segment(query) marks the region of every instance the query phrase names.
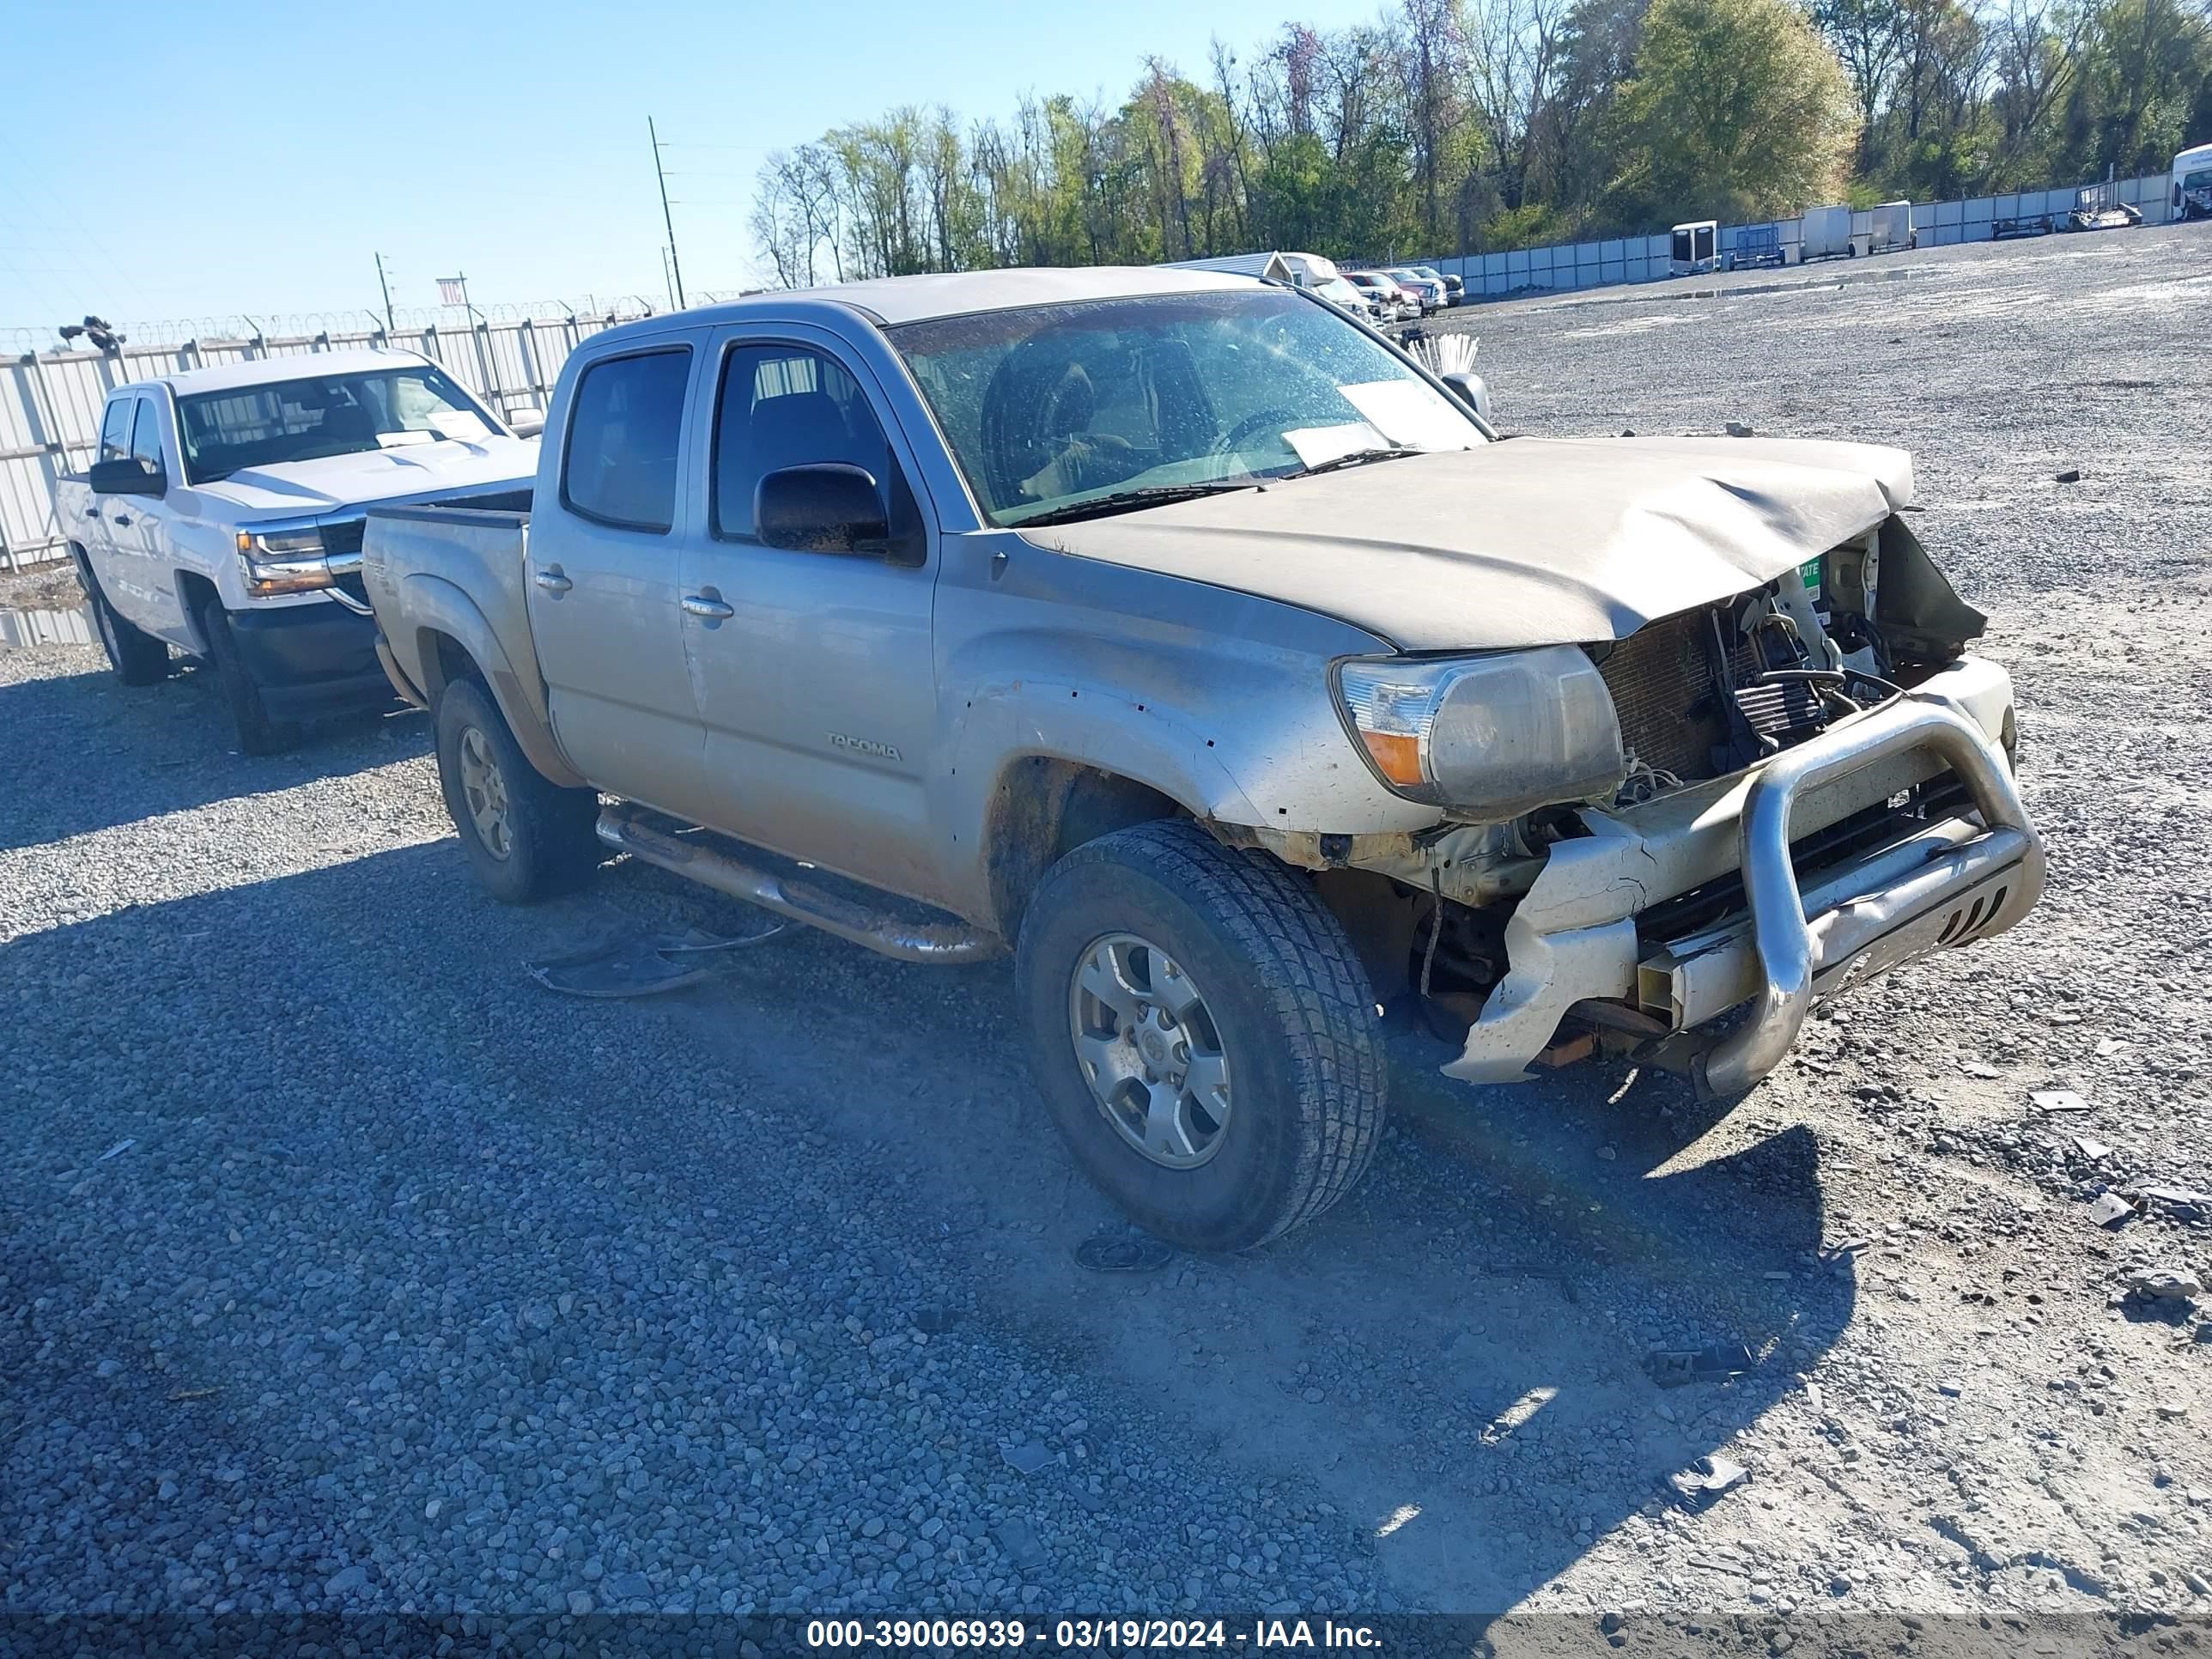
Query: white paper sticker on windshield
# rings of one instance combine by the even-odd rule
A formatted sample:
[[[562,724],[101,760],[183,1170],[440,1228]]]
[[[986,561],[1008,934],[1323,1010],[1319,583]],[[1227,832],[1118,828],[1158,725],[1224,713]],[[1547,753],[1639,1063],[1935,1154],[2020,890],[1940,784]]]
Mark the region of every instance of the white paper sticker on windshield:
[[[448,440],[467,440],[482,438],[489,434],[490,428],[480,417],[469,411],[449,410],[441,411],[429,417],[429,425],[439,435]]]
[[[1338,390],[1392,446],[1433,449],[1465,448],[1471,441],[1466,421],[1428,385],[1409,379],[1345,385]]]
[[[1388,441],[1375,428],[1362,421],[1290,430],[1281,434],[1304,467],[1316,466],[1351,453],[1387,446]]]
[[[404,430],[377,434],[377,441],[380,447],[386,449],[428,443],[435,441],[435,434],[422,430]]]

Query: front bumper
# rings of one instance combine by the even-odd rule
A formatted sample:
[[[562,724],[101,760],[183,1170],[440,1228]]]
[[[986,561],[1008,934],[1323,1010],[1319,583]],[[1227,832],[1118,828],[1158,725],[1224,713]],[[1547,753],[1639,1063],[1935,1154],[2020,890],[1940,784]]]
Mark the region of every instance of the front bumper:
[[[376,656],[374,620],[334,602],[232,611],[228,618],[240,655],[272,718],[289,720],[382,706],[392,701],[393,689]]]
[[[1747,773],[1626,812],[1584,811],[1588,836],[1559,843],[1504,929],[1510,964],[1446,1074],[1479,1083],[1518,1080],[1578,1002],[1620,1003],[1659,1032],[1705,1032],[1711,1043],[1689,1045],[1701,1082],[1717,1094],[1739,1093],[1770,1073],[1788,1053],[1814,1001],[1935,950],[1960,946],[2007,930],[2035,905],[2043,888],[2045,855],[2021,805],[2001,742],[2010,705],[2009,682],[1996,665],[1967,658],[1893,702],[1850,719]],[[1936,822],[1901,818],[1895,836],[1832,862],[1801,869],[1792,845],[1948,771],[1964,786],[1975,811]],[[1741,875],[1741,900],[1734,910],[1677,937],[1653,937],[1643,921],[1663,902],[1734,873]],[[1723,1035],[1724,1016],[1741,1007],[1745,1016]]]

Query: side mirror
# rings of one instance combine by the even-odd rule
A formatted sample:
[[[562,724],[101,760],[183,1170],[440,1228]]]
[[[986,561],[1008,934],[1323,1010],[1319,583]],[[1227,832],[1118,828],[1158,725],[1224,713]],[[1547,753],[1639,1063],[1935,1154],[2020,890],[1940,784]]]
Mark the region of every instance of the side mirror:
[[[161,497],[167,493],[166,476],[157,469],[150,471],[136,458],[125,457],[94,463],[88,473],[88,483],[95,495],[118,495]]]
[[[1476,373],[1462,371],[1445,374],[1441,378],[1476,414],[1486,422],[1491,418],[1491,397],[1484,378]]]
[[[846,463],[822,463],[783,468],[763,476],[756,489],[755,515],[759,538],[766,545],[789,550],[826,552],[884,551],[890,534],[876,478],[863,468]]]
[[[545,422],[544,411],[532,410],[520,412],[508,416],[507,423],[516,436],[526,439],[542,435]]]

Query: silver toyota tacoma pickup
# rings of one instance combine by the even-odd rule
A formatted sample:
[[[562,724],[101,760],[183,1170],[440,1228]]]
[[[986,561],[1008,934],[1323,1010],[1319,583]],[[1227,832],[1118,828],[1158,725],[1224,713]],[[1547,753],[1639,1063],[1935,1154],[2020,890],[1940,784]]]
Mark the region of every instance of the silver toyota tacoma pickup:
[[[552,397],[532,511],[372,510],[363,563],[386,667],[402,695],[434,710],[441,786],[468,859],[498,897],[526,902],[626,854],[903,960],[963,963],[1011,950],[1037,1091],[1085,1171],[1145,1227],[1194,1249],[1247,1249],[1321,1212],[1358,1179],[1384,1118],[1381,1016],[1399,998],[1465,1032],[1451,1077],[1502,1084],[1602,1047],[1682,1071],[1721,1097],[1747,1091],[1781,1061],[1814,1002],[1914,957],[2008,929],[2038,902],[2045,857],[2014,786],[2012,689],[2001,667],[1964,653],[1985,618],[1960,600],[1912,533],[1910,459],[1886,447],[1740,439],[1500,440],[1472,376],[1440,377],[1380,334],[1297,289],[1189,270],[1083,270],[921,276],[757,297],[609,330],[570,356]]]

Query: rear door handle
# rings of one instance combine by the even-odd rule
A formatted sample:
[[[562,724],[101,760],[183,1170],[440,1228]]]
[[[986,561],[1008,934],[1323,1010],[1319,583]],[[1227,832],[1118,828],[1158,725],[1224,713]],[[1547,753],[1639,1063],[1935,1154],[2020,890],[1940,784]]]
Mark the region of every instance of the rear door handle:
[[[101,514],[97,507],[88,507],[83,510],[82,516],[88,519],[97,520],[100,518]]]
[[[680,601],[682,609],[690,615],[714,621],[726,620],[734,616],[734,607],[720,600],[699,595],[686,595]]]
[[[535,573],[534,581],[540,588],[554,593],[563,593],[572,589],[574,583],[557,566]]]
[[[133,521],[129,515],[118,513],[113,519],[114,523],[118,526],[127,526]]]

